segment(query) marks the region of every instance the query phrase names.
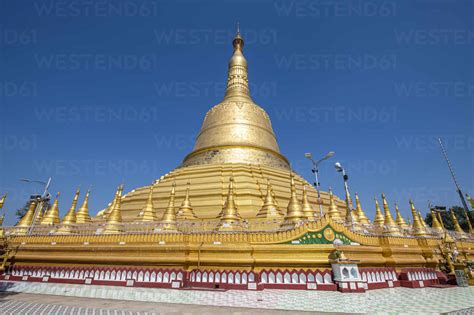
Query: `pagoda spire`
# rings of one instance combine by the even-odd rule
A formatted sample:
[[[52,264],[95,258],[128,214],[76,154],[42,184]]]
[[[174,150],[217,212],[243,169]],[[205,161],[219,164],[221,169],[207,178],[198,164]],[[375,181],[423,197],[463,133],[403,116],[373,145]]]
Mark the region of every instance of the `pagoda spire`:
[[[382,227],[384,226],[384,222],[385,220],[379,205],[378,201],[376,197],[374,197],[375,205],[376,208],[375,215],[373,222],[375,226]]]
[[[0,209],[2,209],[7,195],[7,193],[3,193],[5,194],[0,198]]]
[[[329,187],[329,204],[330,202],[328,214],[330,218],[334,221],[340,221],[342,220],[341,215],[335,203],[333,193],[331,187]]]
[[[191,204],[189,195],[190,187],[190,182],[188,181],[187,183],[185,197],[181,204],[181,205],[177,214],[178,219],[191,220],[196,219],[198,218],[194,212]]]
[[[356,206],[356,210],[360,224],[370,224],[370,222],[368,218],[362,208],[361,205],[358,194],[356,191],[355,196]]]
[[[51,208],[46,213],[42,219],[40,223],[43,225],[54,224],[59,224],[60,222],[58,204],[58,199],[60,195],[60,193],[58,192],[55,200]]]
[[[472,225],[470,221],[470,218],[465,208],[463,208],[464,215],[465,215],[468,226],[468,233],[473,234],[474,234],[474,230]]]
[[[240,33],[240,29],[238,25],[237,31],[232,43],[233,45],[233,54],[230,60],[229,59],[228,69],[227,86],[224,99],[228,99],[234,97],[241,97],[250,98],[249,86],[248,81],[248,77],[247,62],[243,54],[244,41]]]
[[[316,214],[315,211],[310,203],[308,199],[307,192],[307,186],[305,183],[303,186],[302,205],[302,210],[304,215],[309,221],[313,221],[316,219],[315,214]]]
[[[76,223],[79,224],[83,224],[90,223],[92,222],[91,218],[89,214],[88,207],[88,203],[90,192],[90,190],[88,190],[84,199],[83,203],[79,209],[76,214]]]
[[[294,226],[306,218],[303,212],[302,206],[299,201],[297,197],[296,190],[293,172],[290,175],[290,185],[291,193],[289,202],[287,208],[287,212],[283,222],[281,226]]]
[[[444,231],[443,227],[437,217],[436,213],[432,210],[431,209],[432,225],[432,229],[437,232],[442,232]]]
[[[151,183],[150,187],[146,204],[142,211],[142,214],[138,221],[145,222],[150,222],[157,221],[156,212],[155,214],[153,203],[153,191],[154,185],[152,184]]]
[[[454,227],[455,232],[456,232],[463,235],[465,234],[465,232],[461,227],[454,212],[454,209],[452,208],[451,207],[450,211]]]
[[[346,206],[346,213],[345,220],[346,224],[350,225],[353,231],[359,231],[362,229],[361,228],[358,221],[358,217],[355,214],[353,209],[352,211],[352,203],[351,198],[347,190],[346,191],[346,196],[345,200]]]
[[[162,230],[168,231],[172,232],[177,231],[176,212],[175,207],[175,189],[176,185],[173,181],[168,204],[168,205],[160,221],[158,222],[162,223]]]
[[[105,227],[102,234],[115,234],[123,232],[122,224],[121,207],[121,201],[122,197],[123,185],[119,185],[116,192],[114,200],[113,207],[107,217]]]
[[[408,228],[408,225],[401,214],[399,210],[398,204],[396,202],[395,204],[396,218],[396,222],[402,229]]]
[[[419,214],[420,221],[422,225],[426,230],[427,226],[427,225],[421,213],[421,211],[418,211],[418,216]]]
[[[283,213],[279,210],[275,199],[273,195],[274,195],[272,187],[269,179],[267,179],[267,191],[264,203],[262,207],[258,212],[256,217],[273,218],[279,218],[283,217]]]
[[[382,198],[383,206],[385,214],[384,221],[385,231],[384,229],[384,234],[389,234],[397,236],[401,235],[399,227],[393,218],[387,202],[385,194],[382,191]]]
[[[234,191],[233,187],[234,179],[230,176],[229,182],[229,186],[226,201],[222,210],[222,213],[220,217],[220,221],[217,227],[217,230],[222,231],[238,231],[242,230],[242,219],[238,211],[234,198]]]
[[[420,237],[425,237],[427,233],[426,234],[426,230],[420,221],[420,217],[415,208],[413,201],[410,199],[409,201],[413,218],[413,225],[414,235]]]
[[[31,226],[31,225],[33,221],[35,211],[37,204],[38,203],[34,200],[33,199],[30,203],[28,210],[26,213],[16,225],[16,227],[26,228],[27,227]],[[24,232],[26,233],[26,229]]]
[[[70,208],[64,217],[61,223],[61,224],[65,225],[69,225],[77,223],[76,222],[76,213],[75,215],[76,207],[77,205],[80,192],[80,190],[78,187],[75,194]]]

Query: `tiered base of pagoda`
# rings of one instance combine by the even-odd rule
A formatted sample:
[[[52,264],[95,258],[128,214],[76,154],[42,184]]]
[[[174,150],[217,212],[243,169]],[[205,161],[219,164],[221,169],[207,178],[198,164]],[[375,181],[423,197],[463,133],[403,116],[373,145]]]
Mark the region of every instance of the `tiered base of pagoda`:
[[[250,271],[202,269],[187,270],[160,268],[100,267],[62,267],[56,266],[44,267],[23,265],[9,268],[0,276],[0,280],[57,283],[65,283],[89,285],[102,285],[159,288],[188,289],[217,289],[258,290],[271,289],[340,291],[345,292],[363,292],[367,290],[400,287],[419,288],[439,284],[438,275],[432,268],[406,268],[397,273],[394,268],[360,268],[361,279],[352,290],[348,282],[345,288],[340,283],[336,284],[331,270],[305,270],[269,269],[258,272]]]

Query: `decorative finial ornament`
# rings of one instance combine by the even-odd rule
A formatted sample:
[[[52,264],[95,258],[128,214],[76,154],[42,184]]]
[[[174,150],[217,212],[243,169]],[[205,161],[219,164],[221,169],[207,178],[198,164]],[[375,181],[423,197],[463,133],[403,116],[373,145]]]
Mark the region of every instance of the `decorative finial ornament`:
[[[270,218],[280,218],[284,216],[284,214],[279,210],[275,200],[273,190],[269,179],[267,179],[267,191],[263,206],[262,207],[257,214],[257,217]]]
[[[232,42],[233,46],[233,54],[229,62],[228,69],[227,87],[224,99],[235,97],[243,97],[250,98],[250,95],[248,81],[248,77],[247,62],[243,54],[244,41],[240,33],[240,29],[238,26],[237,32]]]
[[[375,209],[375,215],[374,220],[373,222],[375,226],[382,227],[384,226],[384,222],[385,220],[379,205],[378,201],[376,197],[374,197],[376,211]]]
[[[419,215],[416,210],[413,201],[410,199],[409,201],[412,214],[413,218],[413,231],[415,236],[421,237],[425,237],[427,233],[426,234],[426,229],[425,229],[420,221]]]
[[[123,232],[122,222],[121,209],[121,201],[122,197],[123,185],[119,185],[117,190],[115,199],[114,206],[111,211],[107,217],[106,224],[102,234],[117,234]]]
[[[177,230],[176,214],[175,205],[175,189],[176,185],[174,181],[172,184],[168,205],[160,221],[162,230],[170,232],[176,232]]]
[[[79,224],[83,224],[90,223],[92,222],[91,218],[89,214],[88,207],[88,203],[90,192],[90,190],[88,190],[84,199],[83,203],[79,209],[76,214],[76,223]]]
[[[358,193],[356,191],[355,195],[356,205],[356,210],[360,224],[370,224],[370,221],[363,210],[359,199]]]
[[[234,180],[231,176],[229,179],[229,186],[226,201],[222,210],[219,223],[216,230],[223,231],[238,231],[242,230],[242,219],[238,211],[234,198],[234,193],[233,184]]]
[[[142,211],[142,215],[139,220],[139,221],[146,222],[150,222],[157,221],[156,212],[155,214],[153,203],[153,191],[154,185],[152,184],[151,183],[148,195],[147,201]]]
[[[282,227],[294,226],[301,222],[301,221],[305,219],[305,216],[303,212],[302,206],[299,201],[297,197],[296,190],[293,172],[290,175],[290,187],[291,193],[289,202],[287,208],[287,212],[283,222]]]
[[[401,228],[405,229],[409,227],[408,225],[401,214],[399,210],[398,204],[396,203],[395,202],[396,219],[395,220],[396,222]]]
[[[305,183],[303,186],[302,205],[302,210],[305,217],[310,221],[315,221],[316,219],[316,213],[314,209],[310,203],[308,199],[307,192],[307,186]]]
[[[50,210],[48,210],[42,219],[40,223],[43,225],[58,224],[60,223],[59,213],[58,204],[58,199],[60,195],[60,193],[58,192],[55,200]]]
[[[329,187],[329,201],[330,203],[329,207],[328,216],[334,221],[342,221],[342,218],[340,213],[335,203],[333,194],[332,189],[333,188]]]
[[[177,216],[178,219],[187,220],[191,220],[199,218],[194,214],[193,208],[191,204],[189,195],[190,187],[190,183],[189,181],[187,182],[185,198],[182,203],[178,211]]]

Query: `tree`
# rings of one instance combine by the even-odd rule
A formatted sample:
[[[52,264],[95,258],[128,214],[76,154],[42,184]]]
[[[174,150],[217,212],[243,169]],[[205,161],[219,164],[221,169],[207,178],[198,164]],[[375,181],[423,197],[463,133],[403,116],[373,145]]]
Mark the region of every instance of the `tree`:
[[[463,208],[458,206],[457,206],[452,207],[452,208],[460,225],[463,230],[468,231],[468,225],[464,210]],[[451,215],[450,211],[446,211],[441,211],[440,214],[442,218],[445,228],[449,230],[454,230],[454,226]],[[424,220],[430,226],[432,226],[432,220],[431,213],[427,213]]]

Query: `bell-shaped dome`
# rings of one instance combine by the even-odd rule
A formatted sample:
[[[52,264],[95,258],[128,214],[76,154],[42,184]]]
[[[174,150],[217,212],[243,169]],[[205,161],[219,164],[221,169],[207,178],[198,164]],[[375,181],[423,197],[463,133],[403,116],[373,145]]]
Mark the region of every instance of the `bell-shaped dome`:
[[[199,165],[208,164],[239,163],[262,165],[289,169],[288,160],[281,154],[268,114],[260,107],[254,103],[250,96],[248,80],[247,62],[242,52],[244,42],[238,31],[233,41],[234,52],[229,62],[226,94],[223,101],[209,110],[206,115],[192,152],[184,158],[183,166]]]

